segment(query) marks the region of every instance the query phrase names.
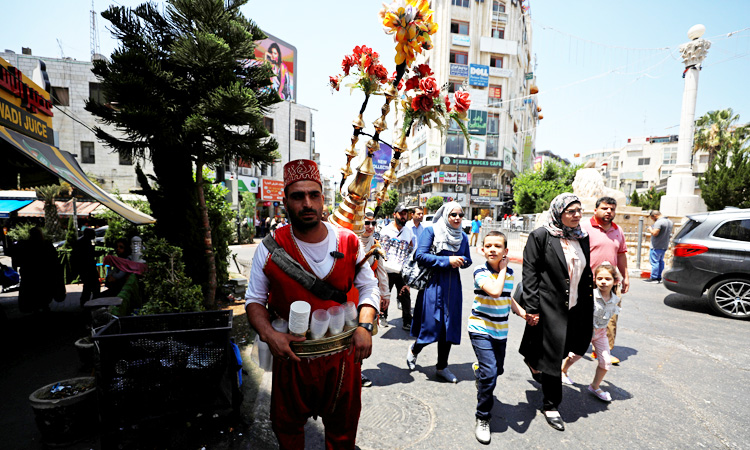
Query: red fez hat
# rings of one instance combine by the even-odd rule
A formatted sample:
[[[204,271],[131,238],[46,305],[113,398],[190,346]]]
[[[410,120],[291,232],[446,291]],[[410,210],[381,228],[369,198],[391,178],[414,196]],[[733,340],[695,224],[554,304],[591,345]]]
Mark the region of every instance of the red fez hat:
[[[284,166],[284,186],[285,188],[294,183],[300,181],[305,181],[307,180],[316,182],[322,186],[319,169],[316,163],[312,160],[301,159],[297,160],[291,161]]]

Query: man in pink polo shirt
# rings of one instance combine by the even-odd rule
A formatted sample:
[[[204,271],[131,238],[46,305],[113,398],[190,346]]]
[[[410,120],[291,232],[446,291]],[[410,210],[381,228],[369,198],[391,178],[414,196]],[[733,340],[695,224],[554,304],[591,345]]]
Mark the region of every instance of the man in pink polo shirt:
[[[608,197],[602,197],[597,200],[594,215],[589,221],[581,220],[581,228],[588,232],[590,245],[590,264],[592,270],[605,261],[617,266],[622,278],[620,295],[628,292],[630,282],[627,267],[627,251],[624,233],[614,222],[617,204],[615,199]],[[615,341],[618,315],[614,315],[610,320],[607,327],[607,334],[609,342],[610,352],[613,348]],[[612,355],[612,364],[619,364],[619,359]]]

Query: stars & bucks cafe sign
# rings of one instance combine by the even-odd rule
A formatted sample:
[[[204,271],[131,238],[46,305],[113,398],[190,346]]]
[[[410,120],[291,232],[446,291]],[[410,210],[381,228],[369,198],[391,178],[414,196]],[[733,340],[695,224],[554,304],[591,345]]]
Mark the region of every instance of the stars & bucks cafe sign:
[[[30,79],[23,75],[21,71],[0,57],[0,60],[0,117],[0,125],[14,130],[50,145],[54,145],[54,138],[52,124],[52,106],[49,93],[41,89]]]

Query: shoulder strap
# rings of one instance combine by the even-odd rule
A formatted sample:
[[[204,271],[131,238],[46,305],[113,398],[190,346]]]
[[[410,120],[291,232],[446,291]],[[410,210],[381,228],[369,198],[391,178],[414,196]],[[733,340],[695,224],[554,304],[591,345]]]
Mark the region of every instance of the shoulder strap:
[[[270,233],[261,241],[271,255],[271,260],[284,272],[313,294],[318,297],[325,300],[332,300],[342,304],[347,301],[346,293],[335,288],[307,271],[282,248]]]

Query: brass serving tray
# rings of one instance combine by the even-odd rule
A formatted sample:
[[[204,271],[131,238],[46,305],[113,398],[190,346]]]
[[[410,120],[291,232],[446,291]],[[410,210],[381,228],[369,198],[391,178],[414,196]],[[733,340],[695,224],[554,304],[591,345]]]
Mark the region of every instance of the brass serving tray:
[[[321,339],[315,340],[311,340],[309,331],[307,334],[307,340],[302,342],[291,342],[290,347],[298,357],[309,357],[325,355],[347,349],[351,344],[352,336],[357,327],[354,327],[339,334]]]

